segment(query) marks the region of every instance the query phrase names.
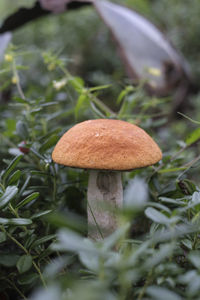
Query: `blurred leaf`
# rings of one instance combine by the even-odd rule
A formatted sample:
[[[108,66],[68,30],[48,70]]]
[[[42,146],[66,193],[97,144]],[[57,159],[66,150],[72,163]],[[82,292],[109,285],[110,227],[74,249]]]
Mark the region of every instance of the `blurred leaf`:
[[[33,294],[30,299],[31,300],[42,300],[46,299],[51,300],[60,300],[62,298],[60,289],[56,286],[48,286],[48,289],[39,289],[33,293]]]
[[[26,140],[28,138],[29,134],[28,127],[26,123],[21,121],[18,121],[16,125],[16,133],[24,140]]]
[[[160,170],[159,169],[158,173],[163,174],[164,173],[168,173],[181,171],[187,169],[186,167],[178,167],[176,168],[172,168]]]
[[[127,208],[132,209],[130,208],[137,209],[141,209],[146,203],[148,199],[148,187],[146,183],[142,178],[136,177],[132,180],[131,179],[125,189],[124,194],[124,207]]]
[[[34,219],[42,217],[52,212],[52,210],[44,210],[46,211],[41,211],[32,215],[31,218],[32,219]]]
[[[80,259],[83,264],[86,268],[95,272],[98,272],[99,266],[99,256],[94,254],[91,255],[91,253],[86,251],[80,251],[79,254]],[[89,240],[86,242],[90,242]]]
[[[37,199],[39,197],[39,193],[37,192],[36,192],[32,193],[32,194],[28,196],[19,203],[17,204],[16,208],[20,208],[24,206],[32,201]]]
[[[22,218],[9,218],[11,219],[4,218],[0,218],[0,224],[5,225],[14,225],[19,226],[28,225],[32,224],[32,221],[30,219]]]
[[[69,81],[70,83],[73,87],[78,93],[82,93],[81,92],[84,87],[84,82],[82,78],[78,77],[71,77]]]
[[[58,242],[53,245],[53,249],[56,250],[60,251],[67,250],[67,251],[79,253],[83,251],[84,253],[84,251],[88,252],[88,254],[92,255],[96,253],[97,253],[97,251],[93,243],[89,241],[89,242],[84,238],[78,234],[70,230],[66,229],[63,229],[58,232]]]
[[[80,110],[82,113],[82,111],[85,106],[86,102],[88,103],[89,101],[87,100],[89,100],[87,95],[85,94],[81,94],[78,99],[75,107],[75,117],[77,121]]]
[[[0,232],[0,243],[4,242],[5,240],[6,242],[6,234],[4,232]]]
[[[90,92],[92,92],[100,90],[109,88],[111,85],[112,84],[105,84],[107,85],[102,85],[90,88],[89,89]]]
[[[160,224],[169,225],[171,222],[171,220],[163,214],[157,210],[153,208],[150,207],[145,210],[145,215],[153,221]]]
[[[192,144],[200,139],[200,127],[196,129],[190,133],[188,137],[187,136],[185,141],[187,145],[191,145]]]
[[[171,210],[166,206],[159,203],[153,202],[148,202],[148,206],[154,207],[164,211],[168,213],[171,213]]]
[[[103,244],[102,249],[106,251],[110,250],[115,246],[116,246],[118,242],[125,237],[127,233],[130,228],[130,225],[127,221],[127,223],[122,225],[110,235],[104,239],[104,243]]]
[[[200,269],[200,251],[193,251],[189,253],[189,258],[190,262],[194,265],[195,268]]]
[[[117,104],[120,104],[127,94],[135,90],[134,89],[132,86],[128,86],[123,90],[121,91],[117,99]]]
[[[13,134],[16,129],[16,120],[11,119],[7,119],[5,120],[6,128],[6,132],[5,130],[4,135],[9,137],[13,136]]]
[[[19,272],[20,273],[24,273],[30,269],[32,265],[32,259],[31,255],[22,255],[17,262],[17,268]]]
[[[45,277],[53,277],[59,273],[60,272],[67,266],[73,262],[73,256],[61,256],[52,260],[52,262],[46,266],[44,273]]]
[[[168,244],[162,245],[160,246],[159,250],[155,251],[153,257],[150,257],[146,259],[145,266],[147,269],[151,269],[155,266],[159,264],[164,260],[167,260],[168,257],[169,259],[172,254],[175,246],[171,243],[172,244]]]
[[[47,216],[47,218],[48,222],[54,226],[59,228],[61,227],[65,227],[78,232],[81,233],[85,233],[87,228],[87,225],[84,219],[78,215],[71,213],[69,213],[69,212],[64,215],[65,214],[55,213],[55,212]]]
[[[30,102],[24,99],[17,96],[13,97],[13,99],[17,102],[24,104],[26,104],[30,105]]]
[[[31,248],[34,248],[42,244],[43,244],[48,241],[51,241],[56,238],[56,235],[54,234],[50,235],[48,235],[36,240],[31,244]]]
[[[151,286],[147,288],[147,294],[153,298],[151,299],[158,300],[181,300],[182,298],[174,292],[166,288],[157,286]]]
[[[200,192],[194,192],[192,196],[192,200],[190,200],[194,203],[199,204],[200,202]]]
[[[54,105],[55,105],[59,104],[55,101],[51,101],[53,102],[49,102],[40,104],[41,107],[46,107]]]
[[[0,265],[7,267],[10,267],[15,266],[20,256],[14,253],[10,253],[6,254],[4,253],[0,253]]]
[[[30,285],[38,280],[39,276],[37,273],[33,273],[29,274],[26,274],[18,276],[18,279],[17,280],[20,285]]]
[[[192,241],[188,239],[184,239],[183,241],[182,239],[182,244],[188,249],[192,250],[193,247],[192,242]]]
[[[18,188],[15,186],[8,186],[5,191],[3,195],[0,198],[0,208],[3,208],[4,207],[14,198],[18,191]]]
[[[173,199],[166,197],[159,197],[159,200],[166,203],[170,203],[178,205],[180,205],[181,201],[177,199]]]

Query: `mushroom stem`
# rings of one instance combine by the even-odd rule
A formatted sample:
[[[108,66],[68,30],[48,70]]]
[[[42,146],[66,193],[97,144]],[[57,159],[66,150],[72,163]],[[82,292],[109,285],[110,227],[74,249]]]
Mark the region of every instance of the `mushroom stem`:
[[[91,239],[96,240],[100,240],[108,236],[112,233],[117,229],[117,220],[115,212],[116,208],[122,207],[123,203],[123,191],[121,179],[121,173],[119,172],[96,170],[91,170],[89,175],[88,192],[87,196],[88,198],[88,235]]]

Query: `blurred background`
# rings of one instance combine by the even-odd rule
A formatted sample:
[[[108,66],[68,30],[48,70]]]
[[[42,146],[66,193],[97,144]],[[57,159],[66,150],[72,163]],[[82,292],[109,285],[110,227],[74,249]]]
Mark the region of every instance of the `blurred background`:
[[[66,11],[65,13],[55,15],[51,14],[33,21],[21,27],[14,32],[12,43],[26,50],[27,53],[20,59],[27,62],[32,71],[22,75],[23,85],[27,79],[29,83],[36,83],[38,76],[41,76],[40,84],[46,86],[48,82],[48,78],[43,69],[40,52],[47,49],[55,52],[60,55],[65,59],[67,67],[73,75],[82,76],[88,85],[94,86],[111,83],[115,83],[110,89],[105,91],[103,97],[106,102],[111,104],[115,109],[118,109],[115,100],[121,89],[127,84],[131,82],[127,75],[126,68],[121,60],[117,46],[113,39],[109,30],[92,6],[89,6],[84,8]],[[135,1],[115,1],[116,3],[126,5],[144,16],[161,30],[179,53],[184,56],[191,71],[192,79],[196,91],[199,85],[198,79],[200,71],[198,62],[199,58],[199,38],[198,40],[199,26],[198,14],[199,8],[199,1],[195,0],[188,6],[188,1],[171,1],[170,4],[166,1],[147,0]],[[32,7],[36,1],[15,1],[15,4],[10,0],[6,1],[2,0],[0,12],[1,23],[7,17],[22,7]],[[198,100],[198,96],[191,96],[180,102],[181,104],[176,110],[182,111],[181,107],[194,108],[193,113],[197,112]],[[173,97],[176,92],[175,88],[172,93],[169,89],[169,95]],[[169,106],[177,106],[172,100]],[[172,71],[171,77],[175,76]],[[165,108],[170,111],[169,107]]]

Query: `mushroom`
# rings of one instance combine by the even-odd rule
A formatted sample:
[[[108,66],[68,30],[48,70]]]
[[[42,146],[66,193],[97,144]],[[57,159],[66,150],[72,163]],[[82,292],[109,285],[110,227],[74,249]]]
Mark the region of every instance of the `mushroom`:
[[[88,236],[94,240],[99,240],[109,235],[117,229],[117,219],[114,212],[117,208],[121,208],[123,204],[123,191],[121,179],[121,171],[130,171],[134,169],[152,165],[162,159],[162,153],[159,147],[145,131],[137,126],[127,122],[119,120],[103,119],[97,119],[95,120],[90,120],[79,123],[74,126],[65,133],[58,142],[53,151],[52,156],[53,160],[57,163],[71,167],[89,169],[89,177],[87,197],[88,205]]]

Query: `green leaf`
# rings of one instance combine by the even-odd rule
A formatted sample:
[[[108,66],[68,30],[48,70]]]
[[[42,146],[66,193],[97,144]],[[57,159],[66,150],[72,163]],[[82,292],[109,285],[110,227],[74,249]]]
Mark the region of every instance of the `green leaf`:
[[[61,132],[62,128],[60,127],[57,128],[49,132],[45,135],[40,138],[39,141],[42,142],[43,142],[49,138],[50,136],[59,134]]]
[[[91,253],[86,251],[80,251],[79,256],[80,259],[82,263],[86,268],[95,272],[98,272],[99,268],[99,257],[98,255],[94,253],[91,256]],[[87,242],[88,244],[92,242],[88,239]]]
[[[193,248],[193,244],[191,240],[187,239],[183,239],[181,242],[187,249],[192,250]]]
[[[6,135],[8,137],[12,137],[14,132],[15,132],[16,128],[16,120],[12,119],[9,119],[5,120],[5,121],[7,129],[4,133],[4,135]]]
[[[58,232],[58,242],[57,242],[51,247],[55,250],[62,251],[67,251],[74,252],[78,253],[86,251],[87,252],[91,254],[89,255],[94,255],[99,252],[98,251],[94,244],[89,240],[89,242],[84,238],[80,235],[70,230],[66,229],[63,229]]]
[[[26,123],[21,121],[18,121],[16,125],[16,132],[21,138],[26,140],[28,137],[29,136],[28,127]]]
[[[46,211],[42,211],[38,213],[33,214],[31,217],[31,219],[34,219],[39,218],[48,214],[52,212],[52,210],[44,210]]]
[[[56,238],[56,235],[54,234],[50,235],[48,235],[37,240],[32,243],[31,248],[34,248],[40,245],[41,244],[43,244],[48,241],[52,240]]]
[[[87,225],[84,218],[81,217],[73,213],[69,213],[69,212],[65,214],[66,215],[59,213],[53,213],[48,216],[47,217],[47,221],[54,226],[59,228],[61,227],[65,227],[70,229],[74,231],[85,233],[87,230]]]
[[[154,207],[164,211],[168,213],[171,213],[170,209],[166,206],[159,203],[153,202],[148,202],[148,206]]]
[[[191,252],[190,252],[188,257],[189,257],[190,262],[194,265],[195,268],[200,269],[200,251],[193,251]]]
[[[3,195],[0,198],[0,208],[2,208],[6,206],[14,197],[17,193],[18,192],[18,188],[15,186],[8,186],[5,191]]]
[[[55,101],[51,101],[53,102],[49,102],[45,103],[39,105],[42,107],[46,107],[54,105],[57,105],[59,103]]]
[[[190,200],[194,203],[199,204],[200,202],[200,192],[195,191],[192,196],[192,200]]]
[[[175,245],[170,243],[168,244],[161,245],[157,251],[155,249],[153,256],[151,256],[148,258],[146,258],[145,265],[146,269],[151,269],[155,266],[160,264],[165,260],[171,256],[173,252]]]
[[[31,177],[32,176],[28,175],[24,183],[19,192],[19,196],[21,196],[25,190],[28,185],[31,178]]]
[[[44,152],[55,145],[59,139],[60,138],[56,135],[54,134],[48,138],[41,146],[39,149],[39,152],[43,153]]]
[[[80,93],[84,87],[84,82],[82,78],[78,77],[73,77],[69,79],[69,82],[78,93]]]
[[[147,294],[151,296],[152,298],[150,299],[159,300],[181,300],[182,298],[178,295],[172,291],[162,287],[156,286],[151,286],[147,288]]]
[[[160,224],[170,224],[170,219],[163,214],[157,210],[153,208],[150,207],[145,210],[145,212],[146,216],[152,220],[153,221]]]
[[[176,172],[188,169],[185,167],[178,167],[176,168],[172,168],[160,170],[157,172],[161,174],[165,173]]]
[[[126,95],[131,92],[135,90],[134,89],[132,86],[128,86],[123,90],[121,91],[117,99],[117,104],[120,104]]]
[[[85,106],[86,101],[88,101],[88,96],[85,94],[81,94],[78,99],[77,102],[76,106],[75,107],[75,118],[78,119],[78,115],[80,110],[82,111],[84,104]]]
[[[5,225],[15,225],[19,226],[28,225],[32,224],[32,221],[30,219],[22,218],[9,218],[11,219],[5,218],[0,218],[0,224]]]
[[[106,252],[109,250],[113,249],[116,244],[125,237],[127,233],[130,228],[130,224],[128,222],[122,225],[115,231],[114,232],[104,239],[104,243],[103,248]]]
[[[10,267],[15,266],[19,258],[19,255],[17,255],[13,253],[5,254],[7,253],[4,253],[0,254],[0,265],[7,267]]]
[[[9,177],[8,181],[8,185],[13,185],[17,183],[21,176],[21,172],[22,171],[18,170],[16,171]]]
[[[26,274],[19,276],[18,280],[17,280],[20,285],[29,285],[38,280],[39,276],[37,273],[32,273],[30,274]]]
[[[30,269],[32,265],[32,259],[31,255],[22,255],[17,262],[17,268],[20,274],[21,272],[21,274],[24,273]]]
[[[16,157],[15,157],[10,163],[6,169],[3,173],[2,178],[3,181],[5,181],[9,175],[15,168],[18,164],[23,156],[24,155],[20,155]]]
[[[15,101],[19,103],[26,104],[30,105],[29,101],[26,100],[22,98],[18,97],[15,96],[14,98],[14,102]]]
[[[166,203],[170,203],[178,205],[183,202],[181,202],[181,201],[177,199],[173,199],[166,197],[159,197],[159,200]]]
[[[0,243],[4,242],[5,240],[6,242],[6,234],[4,232],[0,232]]]
[[[185,142],[186,142],[187,145],[191,145],[192,144],[200,139],[200,127],[191,132],[189,136],[187,137]]]
[[[16,208],[20,208],[24,206],[32,201],[37,199],[39,196],[39,192],[36,192],[32,193],[32,194],[28,196],[19,203],[16,207]]]
[[[92,92],[100,90],[109,88],[111,85],[112,84],[105,84],[107,85],[102,85],[90,88],[89,91]]]

